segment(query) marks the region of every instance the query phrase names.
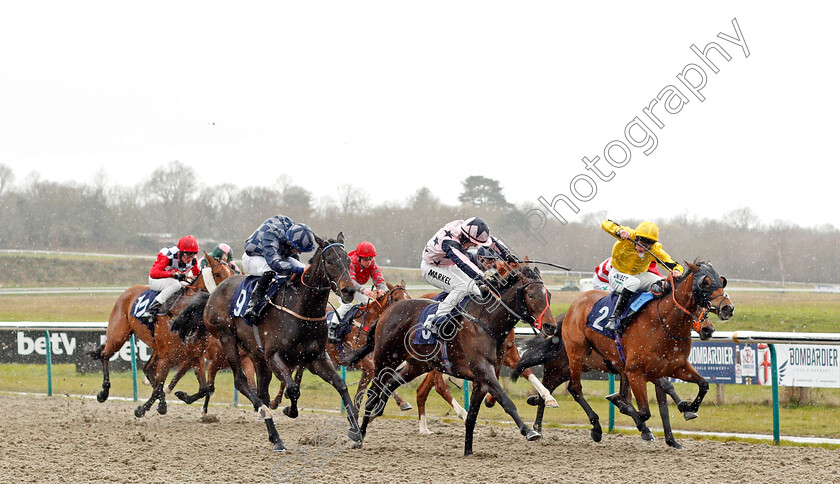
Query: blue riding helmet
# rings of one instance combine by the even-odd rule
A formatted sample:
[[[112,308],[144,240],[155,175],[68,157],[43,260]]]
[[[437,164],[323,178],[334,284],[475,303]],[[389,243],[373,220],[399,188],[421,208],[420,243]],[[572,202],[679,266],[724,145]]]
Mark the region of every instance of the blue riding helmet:
[[[306,224],[296,223],[286,230],[286,239],[291,246],[292,247],[302,253],[313,251],[315,247],[314,234]]]

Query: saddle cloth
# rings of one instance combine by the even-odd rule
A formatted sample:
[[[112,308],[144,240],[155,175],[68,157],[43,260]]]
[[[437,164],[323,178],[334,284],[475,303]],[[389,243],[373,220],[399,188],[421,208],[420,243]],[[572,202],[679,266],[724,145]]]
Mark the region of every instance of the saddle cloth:
[[[611,292],[595,303],[591,311],[587,317],[587,326],[599,333],[613,339],[615,338],[615,331],[606,328],[609,317],[613,312],[619,295],[615,292]],[[616,326],[619,332],[631,322],[632,318],[643,306],[654,298],[653,294],[649,292],[637,292],[631,298],[623,314],[619,316]]]
[[[233,317],[242,317],[246,310],[253,291],[260,277],[251,275],[246,277],[237,287],[231,300],[230,309],[230,315]],[[282,276],[276,276],[266,292],[266,299],[258,305],[256,313],[261,314],[262,309],[273,297],[287,280],[289,278]],[[253,325],[254,321],[244,318],[249,325]]]

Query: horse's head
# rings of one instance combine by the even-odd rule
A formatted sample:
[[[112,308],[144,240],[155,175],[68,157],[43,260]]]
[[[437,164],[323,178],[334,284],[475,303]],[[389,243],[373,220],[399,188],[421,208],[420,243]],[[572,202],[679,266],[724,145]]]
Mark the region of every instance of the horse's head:
[[[719,275],[712,266],[711,263],[705,262],[694,264],[685,262],[693,274],[692,292],[695,302],[700,306],[718,315],[721,320],[729,320],[734,314],[734,305],[725,290],[727,283],[726,278]]]
[[[539,269],[529,267],[524,263],[512,263],[497,261],[496,268],[499,277],[501,292],[505,294],[515,289],[514,304],[511,309],[519,318],[528,323],[535,329],[552,335],[556,330],[556,325],[553,315],[550,310],[550,294],[541,278]]]
[[[233,272],[226,262],[221,261],[213,257],[205,251],[204,253],[207,264],[201,271],[201,275],[195,280],[195,287],[212,292],[218,284],[233,274]]]
[[[310,262],[314,273],[313,277],[320,278],[321,282],[328,285],[340,298],[345,303],[352,302],[355,291],[353,282],[349,273],[350,260],[344,248],[344,237],[342,232],[334,239],[324,240],[316,235],[315,240],[319,247]]]
[[[366,309],[364,319],[366,323],[371,323],[377,319],[387,307],[397,301],[411,298],[407,291],[405,281],[401,280],[399,284],[394,285],[387,283],[388,291],[380,296],[374,301],[368,302],[368,309]]]

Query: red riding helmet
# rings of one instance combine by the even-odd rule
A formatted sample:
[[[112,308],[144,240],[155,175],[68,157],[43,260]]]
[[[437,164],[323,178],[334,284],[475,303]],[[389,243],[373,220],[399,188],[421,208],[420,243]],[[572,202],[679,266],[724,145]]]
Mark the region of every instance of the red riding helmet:
[[[356,249],[356,254],[360,257],[375,257],[377,254],[374,245],[370,242],[364,241],[359,243]]]
[[[195,253],[199,252],[199,245],[197,241],[194,237],[190,235],[186,235],[180,239],[177,245],[180,252]]]

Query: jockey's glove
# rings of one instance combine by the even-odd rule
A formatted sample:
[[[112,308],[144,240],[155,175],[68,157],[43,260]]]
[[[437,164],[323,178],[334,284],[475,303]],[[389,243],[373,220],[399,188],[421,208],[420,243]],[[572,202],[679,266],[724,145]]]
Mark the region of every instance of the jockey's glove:
[[[180,281],[184,281],[186,280],[186,276],[184,273],[176,272],[174,273],[173,273],[171,277],[175,279]]]

